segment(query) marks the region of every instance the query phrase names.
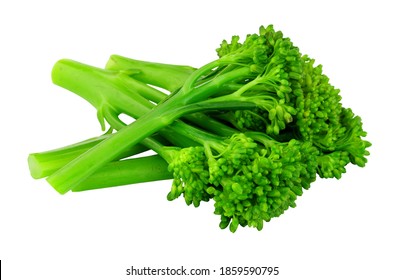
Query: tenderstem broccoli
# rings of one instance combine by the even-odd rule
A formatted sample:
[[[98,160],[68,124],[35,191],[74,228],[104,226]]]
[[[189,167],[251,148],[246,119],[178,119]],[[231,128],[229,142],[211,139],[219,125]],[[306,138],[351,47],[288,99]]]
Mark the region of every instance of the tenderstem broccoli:
[[[224,40],[217,50],[218,58],[198,68],[187,66],[149,62],[113,55],[103,69],[64,59],[57,62],[52,71],[53,82],[82,97],[96,108],[97,116],[103,130],[110,126],[108,134],[53,151],[31,154],[28,159],[33,178],[47,177],[48,182],[61,193],[173,178],[172,187],[166,198],[173,200],[182,196],[187,204],[197,207],[204,201],[214,200],[214,213],[220,216],[220,227],[236,231],[239,226],[250,226],[261,230],[264,224],[296,204],[296,200],[315,180],[317,175],[323,178],[341,178],[347,164],[351,163],[363,167],[367,161],[369,142],[363,139],[367,134],[362,128],[362,120],[351,109],[342,107],[340,91],[330,84],[320,65],[306,55],[302,55],[293,42],[271,26],[259,28],[259,33],[248,35],[242,43],[239,36],[233,36],[230,42]],[[147,149],[153,150],[157,155],[127,159]],[[120,118],[123,113],[135,120],[127,124]],[[145,170],[154,170],[153,174]]]

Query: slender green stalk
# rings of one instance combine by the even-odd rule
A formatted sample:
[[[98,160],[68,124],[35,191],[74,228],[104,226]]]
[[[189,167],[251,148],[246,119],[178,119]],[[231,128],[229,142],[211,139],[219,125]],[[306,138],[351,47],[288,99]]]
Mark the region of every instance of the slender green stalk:
[[[137,90],[132,91],[139,94],[145,98],[158,104],[167,98],[166,94],[158,90],[153,89],[149,91],[147,90],[141,90],[148,85],[140,83],[142,82],[147,83],[164,88],[171,91],[175,90],[197,69],[187,66],[155,63],[136,60],[117,55],[112,55],[109,59],[106,65],[106,69],[125,72],[136,81],[129,86]],[[233,129],[219,121],[209,117],[202,113],[195,113],[183,117],[185,119],[207,130],[223,136],[229,136],[239,131]],[[135,69],[143,74],[136,74],[130,75],[130,71],[134,71]],[[168,137],[174,140],[171,134],[168,132],[163,136]],[[242,85],[238,85],[234,87],[234,91],[238,90]],[[230,87],[231,83],[226,84],[226,89]],[[235,67],[227,66],[226,69]],[[164,83],[164,87],[161,83]]]
[[[184,83],[182,86],[182,90],[186,92],[188,92],[192,90],[194,86],[197,82],[200,79],[205,75],[210,73],[214,69],[220,66],[221,65],[219,61],[220,60],[215,60],[198,69],[198,71],[194,71],[190,76]]]
[[[170,127],[171,129],[175,131],[183,137],[187,137],[196,142],[200,145],[202,146],[208,142],[211,143],[209,142],[215,143],[223,141],[225,137],[218,136],[214,134],[206,132],[206,131],[188,125],[183,122],[179,121],[173,123]]]
[[[28,156],[28,162],[29,168],[31,175],[34,179],[38,179],[46,177],[50,175],[77,157],[96,145],[108,138],[111,135],[107,134],[97,137],[96,137],[70,145],[56,149],[48,151],[36,153],[33,153]],[[133,146],[126,150],[115,159],[116,160],[134,155],[149,150],[143,145],[140,144]]]
[[[185,66],[148,62],[132,59],[117,55],[112,55],[108,61],[105,68],[111,70],[125,71],[130,76],[147,84],[151,84],[168,90],[171,92],[181,87],[188,78],[196,69],[189,66]]]
[[[241,132],[217,120],[202,113],[195,113],[185,116],[184,119],[185,119],[193,124],[194,124],[208,131],[216,134],[220,136],[227,136],[227,137],[239,132]]]
[[[120,186],[161,180],[172,179],[172,174],[168,170],[168,164],[164,159],[157,155],[143,157],[124,160],[109,163],[98,170],[93,174],[76,186],[72,191],[76,192],[90,190]]]

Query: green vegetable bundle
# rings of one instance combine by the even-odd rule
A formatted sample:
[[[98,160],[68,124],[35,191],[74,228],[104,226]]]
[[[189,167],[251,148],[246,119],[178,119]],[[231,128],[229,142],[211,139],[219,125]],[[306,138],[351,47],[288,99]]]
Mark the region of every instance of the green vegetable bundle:
[[[364,167],[367,161],[369,142],[364,140],[366,133],[362,128],[361,118],[342,106],[339,91],[330,84],[320,65],[315,66],[314,60],[302,54],[289,38],[270,26],[260,28],[258,33],[250,35],[241,43],[239,36],[233,36],[230,42],[224,41],[217,50],[218,58],[198,68],[141,61],[115,55],[111,56],[104,70],[70,60],[59,60],[51,71],[54,83],[82,97],[97,109],[97,117],[103,130],[109,129],[103,135],[51,151],[30,154],[28,160],[31,173],[34,178],[45,178],[61,194],[71,191],[80,191],[173,178],[172,186],[167,196],[168,201],[183,197],[186,203],[198,207],[202,201],[214,200],[214,213],[221,217],[220,228],[228,227],[234,233],[239,226],[250,226],[261,230],[264,223],[280,215],[290,207],[296,207],[296,201],[318,176],[322,178],[341,178],[349,163]],[[129,124],[123,121],[122,115],[130,116],[135,120]],[[138,154],[151,149],[156,154],[146,156]]]

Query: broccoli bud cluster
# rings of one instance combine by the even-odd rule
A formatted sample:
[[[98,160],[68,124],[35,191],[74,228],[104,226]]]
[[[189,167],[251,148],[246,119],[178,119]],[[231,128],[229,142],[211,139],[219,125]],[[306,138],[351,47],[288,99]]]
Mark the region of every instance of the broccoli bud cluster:
[[[230,42],[224,41],[217,50],[220,61],[232,61],[231,65],[249,65],[255,76],[231,82],[235,97],[257,104],[255,108],[240,110],[221,111],[212,115],[233,125],[240,133],[236,133],[222,141],[205,141],[201,147],[185,148],[181,156],[169,165],[174,175],[174,183],[168,199],[173,199],[183,194],[187,204],[199,205],[201,201],[214,199],[214,213],[221,216],[220,228],[229,227],[233,233],[240,226],[250,226],[261,230],[265,222],[279,216],[290,207],[295,207],[297,197],[303,194],[303,190],[307,190],[318,175],[323,178],[340,178],[346,171],[345,167],[349,162],[364,167],[370,143],[361,139],[367,135],[363,130],[361,119],[350,110],[342,107],[340,91],[330,84],[328,77],[323,74],[321,65],[315,66],[313,59],[301,54],[298,48],[280,32],[269,26],[267,28],[261,27],[258,34],[248,35],[242,44],[238,36],[233,36]],[[216,72],[225,72],[229,69],[224,67]]]
[[[246,81],[249,87],[244,94],[253,96],[257,105],[256,109],[236,110],[226,114],[226,119],[240,131],[261,131],[271,136],[286,139],[297,139],[310,142],[319,149],[320,157],[317,168],[320,177],[331,178],[331,177],[340,178],[345,171],[345,167],[349,162],[362,167],[366,164],[369,153],[367,149],[372,144],[362,139],[367,135],[362,126],[361,118],[353,113],[351,109],[342,107],[340,91],[331,84],[328,77],[323,73],[322,65],[315,66],[315,60],[301,54],[298,48],[293,45],[289,38],[285,38],[281,32],[274,30],[272,24],[266,28],[261,27],[258,35],[268,47],[268,62],[260,75],[253,81]],[[218,50],[219,57],[231,54],[231,52],[242,47],[237,39],[228,44],[225,40]],[[281,135],[288,134],[286,138]]]
[[[174,175],[174,181],[167,199],[172,200],[183,194],[186,203],[198,207],[201,201],[214,200],[214,213],[221,216],[220,228],[229,227],[233,233],[240,226],[250,226],[261,230],[265,222],[279,216],[290,207],[296,207],[295,202],[298,196],[302,195],[304,189],[308,189],[311,183],[315,180],[318,150],[309,143],[294,140],[284,143],[280,143],[261,133],[238,133],[220,143],[211,141],[204,146],[185,148],[178,150],[169,166]]]
[[[228,141],[226,148],[212,151],[211,147],[205,148],[209,170],[209,183],[204,191],[211,195],[215,203],[215,213],[221,216],[220,228],[229,227],[234,232],[238,226],[250,226],[261,230],[264,223],[280,215],[290,207],[296,207],[295,201],[316,178],[317,173],[322,178],[340,178],[346,171],[345,167],[349,162],[364,167],[370,143],[361,139],[367,135],[363,130],[361,119],[353,114],[352,109],[342,108],[340,91],[329,83],[329,78],[323,74],[321,65],[314,66],[314,60],[300,53],[298,48],[293,45],[289,38],[284,38],[282,33],[274,31],[272,25],[266,28],[261,27],[259,34],[248,35],[244,43],[240,44],[238,36],[234,36],[230,43],[223,41],[217,52],[220,58],[232,57],[243,53],[242,61],[262,68],[256,78],[238,82],[240,96],[250,97],[257,106],[253,109],[229,111],[222,114],[221,119],[226,120],[245,134],[235,134]],[[284,139],[281,143],[254,132],[261,132],[267,135]]]
[[[201,201],[208,201],[211,197],[206,191],[206,187],[209,183],[209,173],[207,170],[206,158],[204,154],[204,149],[201,146],[191,147],[180,149],[178,148],[173,150],[174,154],[168,167],[168,170],[173,173],[173,180],[171,189],[166,198],[171,201],[183,195],[184,198],[187,205],[193,204],[196,208],[199,206]]]

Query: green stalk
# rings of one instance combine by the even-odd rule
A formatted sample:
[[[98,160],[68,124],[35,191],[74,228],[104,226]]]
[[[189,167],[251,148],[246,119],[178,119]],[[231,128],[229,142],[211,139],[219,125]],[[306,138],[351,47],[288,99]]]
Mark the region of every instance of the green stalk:
[[[34,179],[38,179],[46,177],[50,175],[77,157],[96,145],[108,138],[111,134],[108,134],[96,137],[83,141],[67,146],[60,148],[48,151],[36,153],[33,153],[28,156],[28,162],[29,168],[31,175]],[[143,145],[140,144],[130,147],[121,154],[117,158],[113,159],[115,160],[128,157],[149,150]]]
[[[184,117],[187,121],[189,121],[193,124],[197,125],[205,130],[216,134],[220,136],[223,136],[228,137],[234,134],[235,133],[239,133],[240,131],[233,128],[217,120],[202,113],[193,113],[195,114],[191,114]]]
[[[162,142],[161,136],[166,140],[175,145],[181,147],[187,147],[199,145],[199,143],[194,141],[182,133],[178,133],[177,131],[169,126],[163,128],[159,131],[159,135],[153,136],[161,138],[158,141]],[[119,119],[116,115],[111,114],[106,114],[105,117],[108,123],[117,131],[128,125]],[[142,145],[150,149],[154,150],[150,143],[154,143],[151,137],[147,137],[141,141],[140,145]],[[185,130],[188,126],[185,126]]]
[[[132,114],[132,112],[137,112],[139,116],[145,113],[155,106],[144,98],[140,98],[134,101],[134,97],[142,91],[142,95],[150,95],[153,90],[151,87],[147,87],[126,75],[120,72],[105,70],[102,71],[98,68],[80,63],[72,60],[64,59],[56,62],[52,70],[52,80],[54,84],[59,85],[72,92],[78,92],[82,93],[80,96],[85,99],[96,108],[99,119],[104,118],[105,110],[116,111],[120,110],[120,113]],[[108,99],[97,92],[105,91],[101,84],[108,84]],[[136,92],[130,90],[134,87],[138,88]]]
[[[112,55],[108,61],[105,68],[109,70],[123,70],[130,76],[139,81],[166,89],[172,92],[182,86],[191,73],[193,73],[196,69],[189,66],[183,66],[142,61],[116,55]]]
[[[172,179],[172,175],[168,170],[168,164],[164,159],[157,155],[153,155],[144,157],[124,160],[109,163],[98,170],[93,174],[76,186],[72,191],[75,192],[120,186],[161,180]]]
[[[212,72],[215,68],[219,67],[221,64],[219,60],[215,60],[203,66],[196,71],[193,72],[183,84],[181,89],[186,92],[187,92],[191,91],[194,87],[194,86],[198,81],[200,79],[205,75],[207,75]]]
[[[227,137],[222,137],[208,132],[188,125],[180,121],[177,121],[171,125],[171,127],[174,131],[178,132],[181,136],[182,137],[187,137],[201,146],[205,146],[207,145],[211,147],[213,147],[217,150],[221,150],[223,147],[222,143],[226,138]]]
[[[110,70],[121,71],[128,74],[132,78],[138,81],[132,85],[136,92],[143,96],[143,97],[156,103],[160,103],[167,98],[166,94],[158,90],[154,90],[152,95],[145,90],[138,90],[137,87],[147,87],[147,85],[140,83],[143,82],[162,87],[172,92],[172,89],[176,89],[185,82],[185,81],[196,69],[186,66],[164,64],[147,62],[132,59],[117,55],[112,55],[109,59],[106,65],[106,69]],[[222,136],[230,136],[238,131],[226,125],[221,122],[209,117],[202,113],[194,113],[184,117],[185,119],[202,128]],[[130,75],[130,72],[134,69],[140,71],[143,75]],[[171,142],[175,139],[168,131],[164,136],[172,138]],[[236,91],[242,86],[238,85],[235,89]],[[227,66],[235,71],[234,67]],[[226,84],[226,88],[229,88],[229,84]],[[163,87],[161,83],[159,82],[164,83]]]

